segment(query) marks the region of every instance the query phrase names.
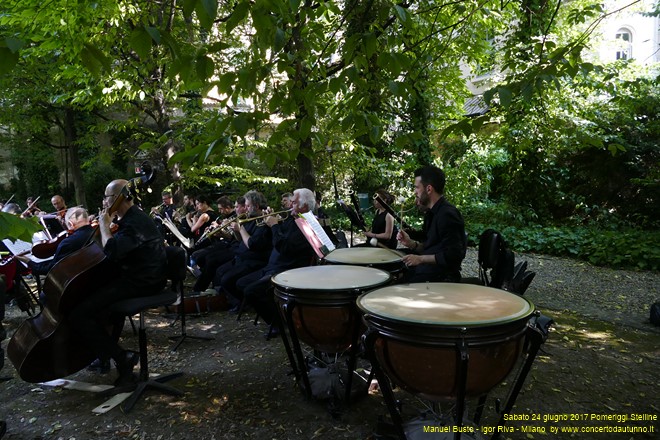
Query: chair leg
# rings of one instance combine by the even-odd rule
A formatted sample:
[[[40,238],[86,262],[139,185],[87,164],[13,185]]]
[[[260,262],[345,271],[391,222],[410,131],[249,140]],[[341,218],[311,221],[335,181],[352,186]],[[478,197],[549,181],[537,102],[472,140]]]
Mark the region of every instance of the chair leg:
[[[183,395],[183,392],[173,387],[163,384],[166,382],[179,377],[183,375],[183,371],[160,376],[150,379],[149,374],[147,344],[147,336],[143,310],[140,315],[139,339],[140,363],[139,382],[133,386],[127,387],[116,387],[101,393],[101,395],[106,396],[114,395],[123,392],[132,392],[131,394],[121,406],[122,411],[126,413],[130,412],[138,400],[147,389],[152,389],[158,392],[170,395],[179,396]]]
[[[132,316],[128,316],[129,321],[131,325],[133,333],[134,336],[138,335],[138,331],[133,320]]]

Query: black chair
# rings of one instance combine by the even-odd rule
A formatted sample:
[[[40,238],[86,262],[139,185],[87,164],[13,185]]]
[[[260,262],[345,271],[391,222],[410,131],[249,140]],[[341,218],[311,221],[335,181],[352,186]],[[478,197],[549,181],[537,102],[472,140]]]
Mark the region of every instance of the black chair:
[[[168,277],[172,283],[172,290],[176,291],[178,295],[178,311],[177,318],[181,323],[181,331],[180,335],[172,336],[168,339],[177,340],[171,350],[175,352],[178,348],[187,338],[201,340],[213,340],[213,337],[205,336],[198,336],[188,335],[186,329],[185,293],[184,281],[187,274],[187,258],[185,250],[180,247],[168,247]],[[170,254],[172,259],[177,261],[170,262]]]
[[[522,296],[535,276],[535,272],[527,271],[527,262],[521,262],[515,265],[515,254],[507,246],[506,242],[498,231],[491,229],[487,229],[481,234],[479,243],[478,254],[478,263],[479,277],[463,278],[462,283],[476,284],[506,290]]]
[[[122,412],[129,413],[146,389],[152,389],[162,393],[177,396],[183,395],[183,392],[173,387],[167,385],[164,383],[183,375],[183,372],[179,372],[162,375],[149,379],[147,340],[144,312],[149,309],[170,305],[177,301],[179,293],[171,288],[166,288],[159,294],[123,300],[111,306],[109,312],[129,316],[139,314],[139,326],[138,330],[140,363],[139,380],[135,386],[127,390],[124,386],[112,388],[100,394],[108,396],[132,390],[132,395],[121,404]],[[175,247],[167,247],[168,267],[168,279],[173,274],[177,274],[182,263],[185,271],[185,250]],[[180,261],[183,254],[183,263]]]

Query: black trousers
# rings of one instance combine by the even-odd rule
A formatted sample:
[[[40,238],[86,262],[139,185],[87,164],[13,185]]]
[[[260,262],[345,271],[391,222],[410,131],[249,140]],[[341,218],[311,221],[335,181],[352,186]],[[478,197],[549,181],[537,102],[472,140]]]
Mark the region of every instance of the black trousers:
[[[266,262],[256,260],[238,261],[235,259],[224,264],[217,269],[214,281],[214,286],[220,286],[227,293],[231,295],[238,300],[242,300],[243,296],[242,292],[236,287],[238,280],[244,276],[263,268],[266,264]]]
[[[193,291],[200,292],[208,288],[211,283],[214,279],[217,269],[224,264],[231,261],[234,255],[234,249],[231,247],[212,247],[204,254],[202,258],[196,261],[200,268],[201,274],[197,280],[193,287]]]
[[[244,295],[248,303],[255,309],[258,314],[266,323],[271,324],[277,312],[276,305],[274,301],[271,280],[273,273],[265,270],[258,270],[240,278],[236,284],[236,291],[240,294]]]
[[[140,287],[130,284],[119,278],[92,292],[68,314],[67,319],[72,328],[79,334],[90,350],[96,354],[98,358],[104,361],[112,358],[117,360],[123,350],[118,344],[118,332],[108,333],[107,328],[108,323],[118,324],[124,321],[124,316],[111,316],[107,311],[110,306],[122,300],[158,294],[162,291],[164,285],[147,287]]]

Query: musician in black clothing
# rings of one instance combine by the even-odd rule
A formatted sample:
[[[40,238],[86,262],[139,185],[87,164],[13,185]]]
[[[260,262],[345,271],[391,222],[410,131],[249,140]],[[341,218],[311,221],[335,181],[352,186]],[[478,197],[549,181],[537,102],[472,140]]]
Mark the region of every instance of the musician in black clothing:
[[[68,230],[73,231],[69,236],[59,243],[52,259],[35,263],[26,256],[17,256],[16,258],[26,263],[34,275],[46,275],[54,265],[66,256],[82,248],[89,240],[94,230],[90,225],[87,211],[83,207],[68,208],[65,216],[65,220]]]
[[[213,285],[221,287],[234,301],[234,306],[239,305],[242,297],[236,290],[235,285],[238,279],[266,265],[272,249],[272,237],[270,227],[259,225],[256,220],[240,224],[236,222],[232,223],[233,230],[240,239],[234,251],[233,259],[219,267],[216,271]],[[265,197],[259,191],[248,191],[244,196],[246,209],[249,217],[257,217],[262,215],[263,210],[267,205]]]
[[[253,306],[261,317],[268,323],[272,322],[277,312],[272,293],[270,289],[272,276],[283,271],[295,268],[307,266],[311,263],[315,255],[314,251],[295,222],[298,213],[305,213],[313,210],[317,204],[314,193],[308,189],[302,188],[294,191],[291,214],[281,222],[274,216],[265,218],[265,223],[271,228],[273,248],[268,263],[264,268],[247,275],[239,279],[236,284],[236,290],[244,295],[249,304]]]
[[[393,216],[387,212],[377,199],[374,199],[373,202],[375,213],[372,223],[371,230],[364,233],[367,238],[367,244],[371,245],[370,239],[374,238],[380,243],[392,249],[396,249],[397,245],[397,235],[398,231],[395,225],[395,220]],[[386,204],[391,206],[394,200],[393,196],[384,190],[380,189],[375,192]]]
[[[232,233],[224,238],[221,234],[216,234],[211,237],[204,247],[193,252],[191,259],[191,263],[197,266],[197,280],[193,288],[193,294],[197,294],[205,290],[213,280],[218,267],[232,259],[235,251],[239,243],[236,237]],[[239,197],[236,202],[234,210],[232,212],[232,202],[228,197],[222,196],[217,201],[218,210],[224,218],[222,222],[219,218],[209,226],[209,229],[224,228],[231,230],[226,222],[230,222],[230,219],[241,215],[245,213],[245,201],[244,197]]]
[[[186,220],[193,238],[196,242],[200,238],[205,230],[218,218],[218,214],[211,208],[211,200],[206,196],[202,195],[197,197],[195,202],[196,212],[194,215],[191,213],[186,214]]]
[[[81,303],[74,307],[67,317],[68,322],[86,344],[89,349],[95,353],[101,361],[113,359],[119,374],[115,386],[134,384],[135,378],[132,372],[139,359],[138,352],[123,350],[106,330],[104,317],[105,312],[112,304],[125,299],[160,293],[166,282],[167,259],[162,238],[151,218],[133,203],[130,197],[120,196],[126,187],[127,180],[114,180],[106,187],[103,203],[103,209],[99,215],[99,228],[104,252],[107,258],[118,270],[118,274],[106,282],[93,288]],[[117,217],[118,231],[113,235],[110,229],[113,216]]]
[[[447,202],[444,196],[445,175],[442,170],[434,166],[425,166],[415,171],[415,198],[417,206],[425,211],[423,232],[426,238],[422,241],[413,240],[406,231],[400,231],[397,236],[398,240],[412,252],[402,258],[409,270],[404,282],[460,282],[461,277],[460,273],[461,265],[466,253],[466,241],[464,223],[462,216],[456,207]]]

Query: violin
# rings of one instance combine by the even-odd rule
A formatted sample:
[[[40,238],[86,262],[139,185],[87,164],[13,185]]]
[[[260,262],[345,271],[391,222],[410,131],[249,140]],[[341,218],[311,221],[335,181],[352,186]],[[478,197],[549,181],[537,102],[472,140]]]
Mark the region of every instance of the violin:
[[[63,231],[52,239],[34,244],[31,251],[34,256],[41,259],[46,259],[52,257],[55,253],[60,243],[66,238],[67,238],[71,231]]]

